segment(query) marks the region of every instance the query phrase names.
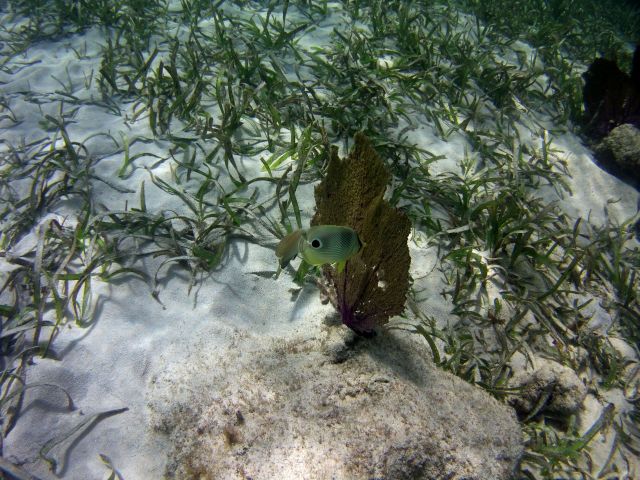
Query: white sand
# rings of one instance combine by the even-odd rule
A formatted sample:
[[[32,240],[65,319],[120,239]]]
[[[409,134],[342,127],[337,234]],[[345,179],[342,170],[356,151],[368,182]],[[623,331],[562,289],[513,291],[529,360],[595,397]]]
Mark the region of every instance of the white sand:
[[[312,337],[331,308],[321,304],[316,290],[309,286],[293,301],[290,289],[298,288],[285,273],[277,281],[251,273],[276,270],[274,251],[242,241],[232,242],[222,268],[214,272],[187,295],[188,274],[175,266],[164,269],[159,296],[165,307],[153,299],[147,285],[133,276],[108,284],[94,281],[95,320],[89,329],[67,325],[55,340],[54,350],[59,360],[36,358],[26,377],[29,383],[48,382],[64,387],[72,397],[77,409],[67,413],[63,394],[49,387],[35,388],[27,392],[21,417],[5,443],[5,457],[48,479],[47,465],[38,458],[38,452],[46,441],[68,430],[85,415],[126,406],[129,410],[100,422],[66,451],[53,449],[61,462],[60,477],[71,479],[107,478],[108,472],[98,455],[107,455],[126,480],[161,478],[165,463],[166,439],[150,430],[147,405],[154,378],[200,352],[222,351],[245,337],[285,340],[305,332]],[[42,114],[22,92],[29,91],[44,101],[42,112],[57,114],[60,85],[53,77],[72,82],[74,94],[84,98],[100,98],[95,82],[86,90],[85,75],[99,67],[97,45],[105,41],[94,28],[81,36],[33,46],[24,59],[40,61],[13,75],[0,74],[3,92],[11,97],[11,108],[23,123],[15,127],[2,123],[2,136],[9,144],[44,136],[37,123]],[[564,153],[574,179],[570,179],[573,194],[562,201],[563,208],[574,217],[591,215],[592,222],[603,221],[605,207],[620,220],[635,214],[639,193],[594,166],[589,153],[574,135],[567,134],[553,141]],[[134,173],[125,181],[115,178],[122,159],[111,139],[96,137],[87,144],[100,161],[95,173],[137,193],[123,195],[97,181],[94,187],[95,202],[110,209],[123,210],[125,200],[137,205],[140,182],[144,181],[149,209],[181,209],[174,198],[154,187],[142,166],[152,166],[158,159],[147,157],[136,160]],[[69,127],[71,137],[80,141],[94,134],[108,132],[121,142],[121,136],[152,138],[145,118],[132,124],[98,106],[82,106]],[[412,270],[426,313],[445,319],[451,307],[440,295],[443,283],[435,264],[435,252],[411,243]],[[464,156],[465,141],[454,137],[448,143],[437,138],[433,127],[416,118],[417,129],[409,134],[412,141],[437,155],[444,154],[449,158],[433,167],[440,171],[457,169],[457,161]],[[308,185],[298,191],[306,222],[313,213],[312,188]],[[321,25],[300,44],[322,44],[333,25]],[[167,156],[167,143],[135,144],[131,152],[144,151]],[[85,43],[89,58],[80,60],[65,45]],[[243,159],[245,173],[250,176],[259,174],[257,159]],[[53,213],[65,218],[66,224],[73,225],[74,204]],[[169,161],[153,170],[154,174],[170,182]],[[147,260],[143,267],[153,275],[161,260]],[[15,251],[33,244],[33,237],[26,237]],[[607,207],[609,199],[620,201]],[[540,144],[534,136],[531,143]]]

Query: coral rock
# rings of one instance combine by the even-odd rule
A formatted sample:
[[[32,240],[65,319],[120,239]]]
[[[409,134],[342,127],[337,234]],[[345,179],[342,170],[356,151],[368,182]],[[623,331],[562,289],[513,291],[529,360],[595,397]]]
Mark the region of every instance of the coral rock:
[[[640,129],[630,124],[623,124],[613,129],[594,149],[598,162],[609,172],[628,181],[638,189],[640,186]]]
[[[374,478],[400,480],[507,480],[513,476],[523,449],[520,427],[511,408],[500,403],[484,391],[438,369],[423,359],[423,347],[412,335],[393,332],[365,342],[348,330],[331,326],[322,340],[300,339],[288,341],[286,352],[264,341],[247,339],[229,351],[217,353],[215,358],[196,357],[154,383],[156,390],[150,406],[158,430],[164,433],[172,446],[166,476],[183,480],[271,479],[292,480],[368,480]],[[344,349],[352,351],[336,362],[333,354]]]
[[[558,363],[544,359],[536,359],[537,366],[532,370],[523,370],[516,372],[510,381],[510,387],[523,389],[520,393],[511,397],[509,403],[523,416],[529,415],[536,409],[540,411],[550,411],[567,415],[575,412],[579,409],[587,394],[587,390],[585,386],[573,370]]]

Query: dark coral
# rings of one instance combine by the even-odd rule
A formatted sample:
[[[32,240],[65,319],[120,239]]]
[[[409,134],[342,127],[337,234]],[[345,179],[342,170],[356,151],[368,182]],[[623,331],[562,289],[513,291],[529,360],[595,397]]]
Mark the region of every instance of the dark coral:
[[[390,175],[385,166],[364,135],[357,133],[353,150],[346,159],[340,159],[335,148],[329,163],[326,178],[315,188],[316,212],[311,225],[329,224],[350,226],[355,229],[364,245],[360,253],[348,261],[342,273],[332,266],[324,266],[324,274],[335,289],[335,305],[341,315],[343,323],[358,333],[365,334],[373,332],[376,327],[386,323],[391,316],[399,314],[403,311],[409,284],[409,273],[410,258],[407,242],[411,227],[411,223],[405,214],[389,205],[383,198]]]
[[[622,71],[614,61],[602,58],[596,59],[583,76],[585,83],[583,91],[583,96],[585,111],[586,131],[589,136],[599,139],[605,136],[614,128],[622,124],[630,124],[640,127],[640,45],[638,45],[633,56],[632,70],[630,76]]]

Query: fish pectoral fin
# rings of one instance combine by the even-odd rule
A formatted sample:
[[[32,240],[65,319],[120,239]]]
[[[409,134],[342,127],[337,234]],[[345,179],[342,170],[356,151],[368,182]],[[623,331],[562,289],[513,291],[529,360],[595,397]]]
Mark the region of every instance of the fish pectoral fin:
[[[292,255],[287,255],[289,256],[279,258],[279,269],[283,269],[287,267],[288,266],[290,261],[294,259],[297,255],[297,252]]]
[[[339,261],[341,262],[336,262],[336,268],[338,275],[340,272],[341,274],[344,269],[346,265],[346,261]]]

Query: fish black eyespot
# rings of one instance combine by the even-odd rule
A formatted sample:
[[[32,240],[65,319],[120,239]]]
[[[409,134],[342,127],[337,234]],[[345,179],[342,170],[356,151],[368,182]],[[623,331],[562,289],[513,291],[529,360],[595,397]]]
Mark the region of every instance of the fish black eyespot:
[[[311,246],[314,248],[319,248],[321,245],[321,243],[319,239],[313,239],[311,243]]]

